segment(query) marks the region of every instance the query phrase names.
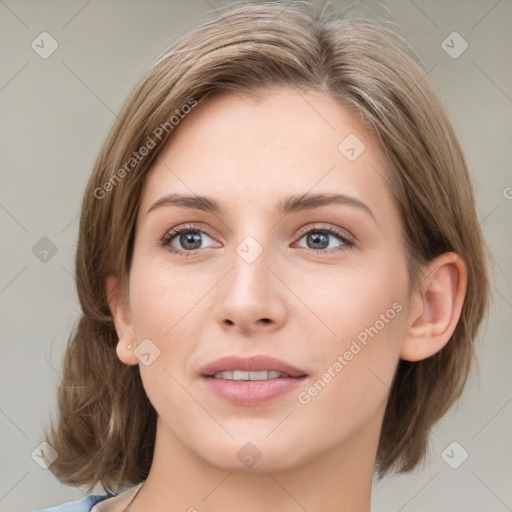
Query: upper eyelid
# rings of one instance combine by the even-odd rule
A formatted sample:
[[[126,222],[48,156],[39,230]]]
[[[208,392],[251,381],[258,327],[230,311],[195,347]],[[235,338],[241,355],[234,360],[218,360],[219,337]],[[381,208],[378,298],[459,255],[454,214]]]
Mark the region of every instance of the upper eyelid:
[[[320,222],[315,225],[306,225],[298,231],[301,233],[300,236],[301,237],[305,234],[311,231],[320,231],[324,230],[328,231],[332,234],[337,234],[335,235],[341,236],[353,242],[356,242],[356,237],[349,232],[345,229],[325,223]]]
[[[325,223],[320,222],[315,224],[303,226],[303,227],[299,229],[299,233],[303,234],[308,232],[311,230],[322,230],[335,231],[333,232],[340,231],[347,234],[347,238],[356,238],[349,233],[346,229],[337,227],[324,222]],[[207,228],[203,228],[201,225],[193,223],[186,223],[183,225],[179,225],[174,227],[167,230],[164,236],[175,230],[178,231],[196,231],[201,232],[211,237],[212,236]]]
[[[328,231],[331,235],[336,236],[346,243],[349,242],[352,246],[357,240],[357,238],[346,230],[329,224],[324,222],[320,222],[315,224],[303,226],[299,231],[299,240],[304,236],[311,231],[320,231],[324,230]],[[162,238],[162,242],[169,236],[169,242],[174,241],[181,232],[194,231],[204,234],[213,239],[215,237],[207,231],[208,230],[193,222],[191,223],[186,223],[182,226],[179,225],[168,230]],[[196,249],[193,251],[185,251],[190,253],[201,249]],[[179,233],[170,233],[175,230]]]

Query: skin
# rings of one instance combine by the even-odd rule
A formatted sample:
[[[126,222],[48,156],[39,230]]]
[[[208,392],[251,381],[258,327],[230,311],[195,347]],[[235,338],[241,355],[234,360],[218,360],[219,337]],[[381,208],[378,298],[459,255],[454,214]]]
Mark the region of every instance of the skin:
[[[459,317],[466,286],[465,263],[454,253],[443,254],[431,262],[419,287],[411,291],[406,267],[400,215],[384,180],[383,156],[358,117],[336,100],[318,93],[300,93],[287,89],[271,89],[255,100],[222,93],[197,106],[181,123],[149,172],[136,225],[135,244],[127,298],[120,296],[116,276],[109,278],[108,293],[119,339],[117,357],[127,365],[138,364],[146,392],[158,414],[155,454],[149,477],[131,506],[131,512],[175,510],[221,511],[304,510],[366,512],[370,509],[372,477],[381,426],[391,382],[399,359],[420,360],[437,352],[448,342]],[[207,390],[199,374],[203,365],[227,354],[250,355],[267,354],[287,361],[309,374],[301,387],[259,406],[242,406],[225,402]],[[402,308],[306,405],[299,402],[298,393],[312,387],[365,328],[372,326],[397,302]],[[374,215],[350,204],[333,204],[283,215],[274,211],[274,204],[285,197],[307,193],[342,193],[364,202]],[[202,246],[187,258],[158,243],[170,229],[190,223],[208,234],[199,234]],[[153,203],[169,193],[205,195],[220,201],[226,211],[218,214],[166,204],[147,212]],[[318,248],[306,237],[321,226],[337,228],[355,242],[351,246],[328,234],[328,248]],[[355,134],[367,147],[358,158],[350,162],[337,147],[350,134]],[[133,350],[148,337],[161,353],[148,367],[140,362]],[[248,235],[254,238],[264,251],[250,264],[235,251]],[[95,511],[122,511],[136,489],[96,505]],[[249,442],[256,446],[262,458],[250,469],[239,460],[236,453]],[[177,236],[170,246],[184,254],[188,247]]]

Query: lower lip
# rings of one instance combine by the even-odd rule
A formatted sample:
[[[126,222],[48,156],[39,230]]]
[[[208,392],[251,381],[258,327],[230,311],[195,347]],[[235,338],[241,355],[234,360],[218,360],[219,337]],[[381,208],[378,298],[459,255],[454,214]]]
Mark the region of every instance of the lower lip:
[[[294,389],[301,385],[306,376],[301,377],[296,377],[282,378],[254,381],[239,381],[220,378],[208,377],[203,377],[206,385],[208,389],[221,398],[233,404],[240,405],[258,405],[269,401]]]

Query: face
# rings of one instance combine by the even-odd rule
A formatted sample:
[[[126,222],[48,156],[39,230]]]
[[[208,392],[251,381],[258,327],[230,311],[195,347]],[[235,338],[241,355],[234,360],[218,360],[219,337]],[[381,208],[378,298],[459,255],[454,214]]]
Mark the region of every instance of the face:
[[[157,439],[185,448],[213,466],[227,470],[244,470],[244,455],[261,456],[253,471],[293,468],[331,450],[348,450],[369,436],[376,440],[410,315],[409,286],[400,217],[385,182],[383,159],[375,142],[355,115],[333,98],[316,93],[300,95],[291,90],[280,89],[264,92],[257,101],[225,93],[200,104],[184,119],[148,174],[138,217],[124,320],[142,361],[139,365],[145,390],[159,417]],[[299,370],[296,377],[261,373],[205,376],[205,367],[225,356],[275,358]],[[290,370],[261,360],[261,366],[244,366],[247,361],[228,362],[232,370]],[[120,341],[117,352],[124,363],[139,363]],[[220,368],[209,366],[210,374]]]

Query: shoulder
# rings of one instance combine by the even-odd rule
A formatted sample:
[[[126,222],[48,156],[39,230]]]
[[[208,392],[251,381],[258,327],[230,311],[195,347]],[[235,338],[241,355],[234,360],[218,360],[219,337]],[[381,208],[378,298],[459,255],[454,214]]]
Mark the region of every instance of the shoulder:
[[[54,507],[36,510],[32,512],[90,512],[91,508],[97,503],[108,498],[110,498],[115,495],[108,494],[104,495],[91,495],[75,501],[68,502]]]

